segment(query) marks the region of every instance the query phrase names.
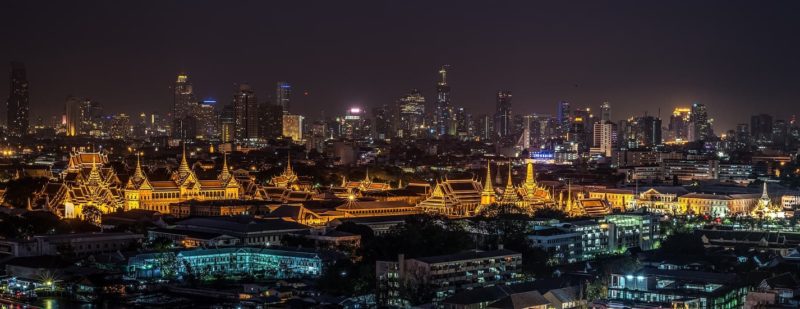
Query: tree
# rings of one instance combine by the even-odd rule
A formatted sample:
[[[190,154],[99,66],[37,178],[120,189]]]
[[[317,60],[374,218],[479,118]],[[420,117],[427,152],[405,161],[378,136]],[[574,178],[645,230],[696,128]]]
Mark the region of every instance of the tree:
[[[537,219],[551,219],[562,220],[568,217],[567,213],[561,210],[553,208],[540,208],[533,212],[533,217]]]
[[[670,236],[662,243],[661,250],[664,254],[687,255],[702,255],[705,251],[704,245],[700,237],[690,233],[675,233]]]
[[[30,200],[31,204],[35,193],[41,190],[48,181],[48,179],[43,177],[25,177],[13,180],[8,182],[5,195],[4,196],[5,203],[9,204],[16,208],[27,208]]]

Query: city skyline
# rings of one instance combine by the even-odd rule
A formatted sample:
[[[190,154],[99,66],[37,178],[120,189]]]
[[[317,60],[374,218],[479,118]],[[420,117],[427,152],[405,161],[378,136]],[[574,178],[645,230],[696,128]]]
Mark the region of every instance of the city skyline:
[[[716,132],[723,132],[749,120],[749,115],[764,113],[788,120],[799,94],[791,85],[798,83],[792,72],[800,65],[792,56],[800,46],[793,41],[771,39],[789,34],[797,26],[786,9],[763,5],[744,11],[736,2],[724,5],[675,3],[630,7],[621,3],[574,8],[535,4],[486,7],[467,3],[446,11],[442,3],[428,9],[411,4],[318,6],[305,12],[290,4],[281,4],[269,13],[266,26],[245,19],[225,27],[224,11],[212,13],[211,4],[196,3],[180,16],[169,15],[184,6],[173,3],[158,10],[130,5],[127,14],[106,14],[102,5],[53,4],[52,10],[37,10],[28,4],[4,4],[5,37],[14,42],[12,48],[0,51],[0,71],[9,72],[11,60],[25,62],[30,87],[31,117],[61,114],[68,95],[90,98],[104,104],[108,113],[166,112],[173,101],[169,88],[178,73],[190,74],[198,99],[213,98],[224,105],[232,101],[233,84],[251,83],[261,102],[274,95],[276,82],[287,81],[294,87],[293,109],[311,119],[318,118],[323,108],[326,115],[337,115],[353,105],[368,109],[391,103],[412,88],[418,88],[430,104],[435,101],[437,68],[449,63],[448,86],[452,87],[451,105],[468,109],[474,115],[493,113],[496,90],[507,89],[514,93],[514,113],[555,113],[555,104],[565,99],[575,107],[596,109],[606,100],[614,107],[614,120],[644,114],[668,116],[670,110],[697,102],[707,105]],[[278,48],[270,49],[258,42],[238,52],[223,52],[223,47],[238,39],[283,33]],[[188,26],[174,42],[158,31]],[[59,29],[44,31],[67,16],[76,17]],[[258,11],[259,5],[250,3],[235,7],[247,12]],[[308,26],[298,25],[296,15],[312,21]],[[52,57],[44,51],[59,47],[60,57]],[[128,40],[116,33],[144,33]],[[439,13],[453,18],[458,13],[465,17],[438,21]],[[352,23],[332,23],[340,18],[353,18]],[[94,23],[79,18],[93,13]],[[8,84],[8,75],[2,74],[0,82]],[[483,18],[491,12],[504,17]],[[625,26],[639,21],[637,30]],[[136,18],[148,15],[148,24]],[[494,48],[503,41],[509,48]],[[125,60],[105,66],[113,59]],[[661,9],[672,14],[654,14]],[[347,33],[340,41],[332,38]],[[191,20],[208,21],[198,25]],[[314,43],[318,48],[305,50]]]

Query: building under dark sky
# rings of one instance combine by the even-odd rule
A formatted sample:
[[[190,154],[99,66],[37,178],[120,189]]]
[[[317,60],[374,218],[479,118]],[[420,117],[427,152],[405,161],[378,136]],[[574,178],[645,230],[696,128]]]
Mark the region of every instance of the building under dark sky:
[[[451,104],[474,110],[474,114],[491,113],[496,89],[509,89],[515,93],[515,112],[556,112],[557,102],[566,100],[576,108],[589,106],[596,110],[606,98],[614,106],[616,118],[667,111],[696,102],[705,103],[719,133],[759,112],[786,115],[800,112],[800,74],[800,40],[795,39],[800,27],[800,2],[778,1],[658,1],[512,2],[462,1],[236,1],[55,1],[51,2],[11,1],[0,3],[0,37],[4,38],[0,55],[0,72],[9,72],[11,61],[23,61],[27,66],[32,114],[53,115],[63,112],[64,97],[74,95],[102,102],[107,112],[137,112],[143,109],[168,111],[173,99],[170,87],[178,73],[185,72],[191,76],[197,98],[216,98],[222,105],[231,102],[235,84],[249,83],[262,101],[275,94],[275,82],[288,81],[295,89],[291,110],[309,116],[341,114],[350,106],[373,107],[392,102],[410,88],[419,88],[430,102],[435,102],[437,70],[444,63],[452,66],[447,82],[451,88]],[[0,74],[0,84],[8,84],[8,74]]]

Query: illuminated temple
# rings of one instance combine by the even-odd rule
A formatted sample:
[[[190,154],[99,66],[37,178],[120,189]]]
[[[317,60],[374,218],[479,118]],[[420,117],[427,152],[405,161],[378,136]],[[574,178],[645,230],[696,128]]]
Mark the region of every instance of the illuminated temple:
[[[172,174],[169,180],[155,181],[150,181],[147,176],[142,170],[138,158],[136,168],[125,188],[126,209],[143,209],[157,211],[163,213],[170,213],[169,204],[190,200],[213,200],[236,199],[241,198],[239,182],[232,175],[227,164],[227,157],[224,158],[223,167],[219,175],[214,179],[199,179],[193,170],[189,167],[184,149],[179,167]]]
[[[519,187],[514,185],[511,176],[511,166],[509,162],[509,171],[506,186],[499,195],[492,183],[490,164],[487,164],[487,172],[484,185],[473,179],[446,180],[437,184],[429,197],[418,205],[426,211],[439,213],[452,216],[470,216],[478,214],[484,207],[494,204],[509,204],[517,206],[527,211],[532,211],[538,208],[553,206],[555,203],[549,191],[535,181],[535,173],[532,162],[528,162],[525,182]]]
[[[81,153],[71,155],[67,167],[61,180],[48,182],[38,196],[43,199],[42,203],[45,208],[64,218],[84,218],[84,210],[95,209],[102,213],[108,213],[124,207],[125,202],[122,184],[111,166],[106,166],[108,162],[107,156],[98,152],[96,153]]]

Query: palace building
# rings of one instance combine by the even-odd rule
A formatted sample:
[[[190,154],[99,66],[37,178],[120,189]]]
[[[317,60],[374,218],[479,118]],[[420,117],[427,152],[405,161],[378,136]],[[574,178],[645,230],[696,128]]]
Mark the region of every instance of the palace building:
[[[508,167],[509,171],[505,188],[500,196],[494,191],[491,179],[490,163],[487,163],[487,174],[485,180],[485,185],[481,193],[481,207],[487,206],[495,203],[515,205],[527,211],[532,211],[538,208],[555,205],[552,196],[548,190],[536,182],[533,163],[529,161],[526,165],[526,177],[524,183],[518,187],[514,185],[512,179],[512,167],[510,161]]]
[[[67,167],[60,180],[49,182],[37,196],[46,208],[62,218],[88,218],[94,220],[99,220],[99,216],[105,213],[113,212],[125,206],[125,202],[122,184],[113,168],[106,166],[108,162],[107,156],[98,152],[91,153],[77,153],[70,156]]]
[[[147,176],[142,170],[138,158],[136,168],[125,188],[126,209],[143,209],[156,211],[166,214],[170,213],[169,205],[190,200],[213,200],[240,199],[240,185],[230,172],[227,163],[227,155],[223,160],[222,170],[216,179],[201,179],[189,168],[184,147],[180,164],[177,170],[173,172],[169,180],[155,181],[150,181]]]

